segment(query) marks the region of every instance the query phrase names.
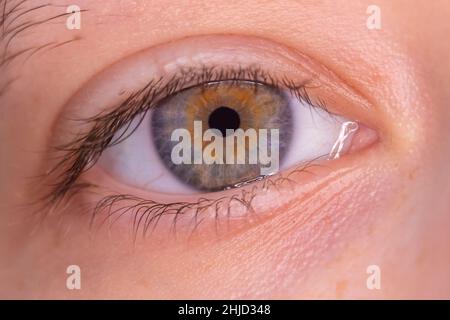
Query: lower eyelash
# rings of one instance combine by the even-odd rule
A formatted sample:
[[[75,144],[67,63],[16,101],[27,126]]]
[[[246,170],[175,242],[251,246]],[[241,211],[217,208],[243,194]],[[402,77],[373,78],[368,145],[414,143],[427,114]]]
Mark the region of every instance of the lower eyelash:
[[[150,233],[155,230],[161,218],[167,216],[173,216],[172,224],[169,232],[176,234],[177,221],[184,215],[189,213],[193,213],[190,219],[192,224],[191,229],[191,234],[194,232],[205,218],[202,214],[213,211],[212,217],[215,219],[216,229],[218,225],[223,218],[230,219],[231,213],[230,211],[233,204],[240,205],[244,211],[242,217],[255,213],[252,203],[259,190],[263,190],[267,191],[274,190],[278,191],[286,183],[296,183],[290,176],[303,173],[313,174],[308,169],[317,166],[324,166],[315,162],[325,156],[321,156],[299,166],[291,171],[286,176],[281,173],[274,176],[268,177],[254,184],[249,188],[243,187],[237,192],[233,194],[216,198],[201,198],[193,202],[184,202],[164,203],[146,199],[127,194],[114,194],[107,196],[96,202],[95,206],[89,210],[91,212],[90,225],[91,229],[102,216],[99,226],[103,226],[107,221],[111,226],[124,216],[129,216],[133,217],[132,229],[133,239],[136,240],[140,235],[144,238]],[[76,193],[93,191],[102,187],[93,185],[85,185],[85,188],[79,188]],[[120,203],[124,203],[123,207]]]

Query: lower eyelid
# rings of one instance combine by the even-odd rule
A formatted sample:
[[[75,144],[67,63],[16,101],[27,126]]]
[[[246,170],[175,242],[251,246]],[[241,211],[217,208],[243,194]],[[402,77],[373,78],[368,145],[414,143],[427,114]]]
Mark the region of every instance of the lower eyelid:
[[[300,166],[274,177],[239,188],[207,195],[188,196],[184,195],[177,196],[174,204],[174,195],[166,196],[160,194],[154,195],[132,188],[117,185],[115,181],[99,168],[89,173],[88,181],[97,181],[99,186],[92,192],[82,192],[79,197],[81,203],[98,203],[95,212],[94,226],[100,227],[110,223],[113,228],[125,229],[129,235],[130,229],[135,237],[160,236],[164,237],[175,231],[178,239],[184,237],[192,238],[194,229],[200,236],[209,235],[232,234],[238,231],[242,231],[262,223],[294,203],[298,206],[305,207],[318,200],[319,194],[322,199],[332,196],[326,193],[333,183],[353,174],[360,166],[361,156],[356,160],[349,155],[331,162],[324,161],[313,164]],[[375,142],[371,129],[365,128],[360,134],[359,140]],[[362,144],[352,146],[354,151],[367,146]],[[173,203],[168,207],[164,209],[164,203]],[[347,185],[348,192],[352,192],[351,187]],[[334,194],[340,188],[335,188]]]
[[[167,202],[161,199],[161,195],[155,196],[148,195],[136,196],[140,191],[130,191],[128,195],[107,193],[99,199],[97,194],[90,200],[92,195],[88,192],[79,196],[86,197],[82,201],[97,203],[94,225],[102,226],[106,223],[111,223],[111,227],[127,230],[132,229],[134,236],[138,237],[153,236],[164,236],[175,231],[178,237],[191,236],[194,230],[202,234],[230,232],[230,227],[238,229],[248,226],[257,221],[261,222],[268,218],[278,209],[292,201],[296,192],[292,191],[292,185],[298,186],[299,182],[294,180],[294,176],[301,180],[302,188],[306,193],[310,187],[308,181],[317,179],[319,174],[317,168],[313,174],[311,167],[309,171],[288,175],[290,179],[278,177],[272,177],[265,181],[261,181],[247,187],[217,193],[203,197],[189,197],[185,196],[178,198],[176,202],[171,201]],[[100,201],[106,201],[99,206]],[[163,208],[163,204],[169,204]]]
[[[224,234],[232,234],[263,223],[294,203],[301,207],[309,205],[320,197],[329,198],[332,194],[325,194],[331,185],[343,177],[352,175],[352,171],[364,166],[363,158],[359,151],[369,147],[378,141],[377,132],[359,123],[359,128],[353,137],[347,156],[332,161],[322,160],[307,164],[302,164],[295,168],[258,182],[239,188],[211,194],[187,195],[172,195],[154,194],[119,183],[97,165],[83,175],[81,182],[95,182],[96,186],[90,187],[78,194],[77,198],[82,208],[91,207],[94,226],[103,226],[110,223],[112,227],[130,231],[137,237],[144,237],[150,235],[164,236],[176,231],[178,238],[184,236],[192,238],[194,229],[196,234],[203,235],[215,233]],[[348,192],[353,192],[351,187],[346,186]],[[333,194],[340,189],[335,187]],[[350,154],[357,153],[356,157]]]

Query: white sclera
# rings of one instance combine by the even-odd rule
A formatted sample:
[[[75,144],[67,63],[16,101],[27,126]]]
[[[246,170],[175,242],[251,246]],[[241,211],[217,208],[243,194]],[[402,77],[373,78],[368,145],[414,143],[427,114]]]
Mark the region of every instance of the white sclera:
[[[293,118],[293,132],[290,145],[287,153],[281,161],[280,169],[286,169],[302,163],[326,158],[330,153],[338,137],[344,122],[349,121],[344,118],[330,113],[318,107],[313,107],[303,101],[299,101],[296,97],[291,97],[291,110]]]

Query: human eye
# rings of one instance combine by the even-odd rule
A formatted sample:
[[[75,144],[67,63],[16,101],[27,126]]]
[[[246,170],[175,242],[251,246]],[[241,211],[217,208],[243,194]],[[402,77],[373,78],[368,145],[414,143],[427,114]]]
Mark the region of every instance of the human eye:
[[[202,79],[200,83],[170,95],[165,98],[147,113],[136,117],[113,137],[111,141],[120,141],[104,152],[99,160],[100,165],[106,172],[128,184],[155,192],[175,193],[214,192],[235,188],[276,175],[284,169],[315,160],[336,158],[347,151],[353,135],[359,128],[357,123],[330,113],[321,106],[314,106],[307,94],[306,84],[268,83],[268,76],[257,69],[239,70],[228,69],[210,72],[211,79],[201,78],[210,70],[202,69],[199,74],[191,70],[189,76]],[[134,132],[121,142],[128,128],[135,128]]]
[[[125,59],[103,71],[79,91],[68,103],[63,121],[59,125],[62,135],[55,141],[59,157],[50,170],[51,175],[59,178],[48,198],[50,204],[73,198],[92,205],[92,220],[127,219],[133,222],[133,231],[145,234],[152,228],[198,229],[199,225],[222,225],[235,218],[244,221],[250,217],[261,216],[293,201],[312,176],[327,176],[348,153],[358,153],[377,140],[377,133],[368,126],[361,115],[366,103],[329,72],[311,60],[278,44],[261,39],[227,36],[204,37],[186,39],[155,47]]]

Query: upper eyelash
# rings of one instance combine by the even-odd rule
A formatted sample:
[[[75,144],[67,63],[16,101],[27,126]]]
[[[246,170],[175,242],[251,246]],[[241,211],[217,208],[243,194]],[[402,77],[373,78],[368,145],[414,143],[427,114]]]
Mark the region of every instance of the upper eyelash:
[[[235,82],[248,81],[255,84],[264,84],[288,90],[300,100],[305,102],[310,106],[322,109],[328,112],[325,104],[319,97],[314,104],[308,93],[310,79],[298,83],[286,77],[276,78],[257,67],[236,68],[226,69],[204,66],[199,68],[182,68],[174,75],[167,79],[163,77],[151,80],[145,87],[131,94],[113,110],[108,112],[102,112],[90,118],[77,120],[91,124],[88,132],[81,134],[72,141],[64,145],[56,146],[54,151],[64,152],[62,156],[55,166],[46,173],[47,177],[55,176],[56,182],[51,185],[51,191],[44,198],[46,204],[52,206],[61,202],[73,188],[78,191],[93,184],[76,182],[82,174],[96,164],[103,151],[107,148],[122,142],[135,132],[145,117],[147,112],[158,105],[164,99],[183,90],[198,86],[221,81]],[[132,128],[132,121],[137,116],[141,117]],[[114,137],[118,130],[125,128],[119,137]]]

